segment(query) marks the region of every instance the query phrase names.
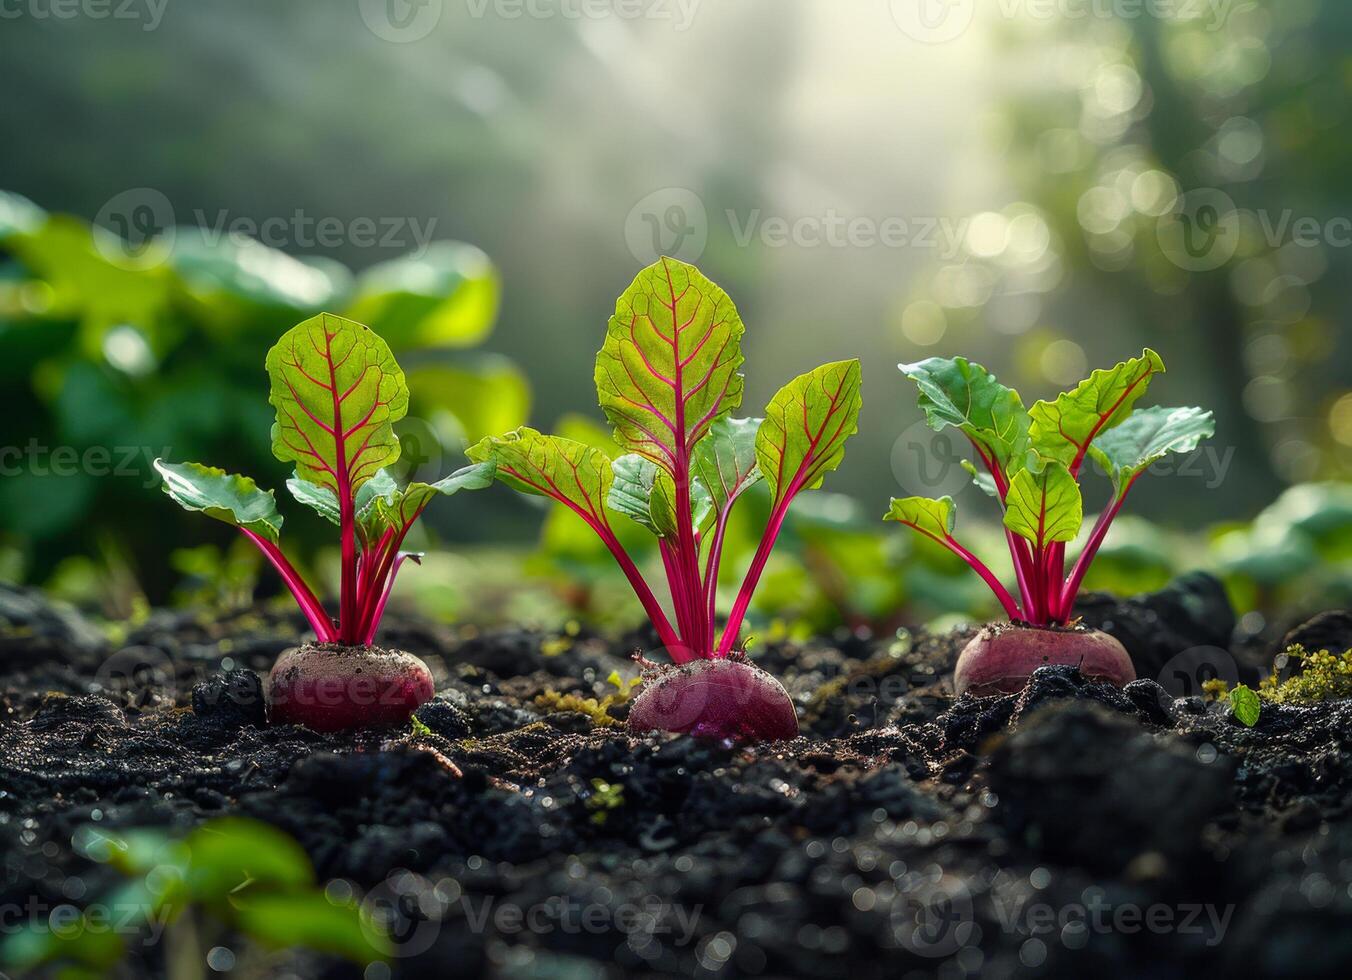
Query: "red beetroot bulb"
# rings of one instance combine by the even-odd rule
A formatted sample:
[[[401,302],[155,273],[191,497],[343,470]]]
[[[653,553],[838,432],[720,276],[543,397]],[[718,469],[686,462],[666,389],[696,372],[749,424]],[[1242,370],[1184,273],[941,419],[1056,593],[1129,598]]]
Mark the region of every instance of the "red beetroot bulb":
[[[1035,627],[1011,623],[996,623],[985,626],[964,648],[955,667],[954,682],[958,695],[968,692],[980,696],[1019,692],[1036,668],[1046,665],[1075,665],[1085,677],[1122,686],[1135,679],[1136,674],[1128,653],[1119,641],[1107,633],[1080,626]]]
[[[652,666],[645,671],[642,688],[634,701],[628,717],[628,730],[635,734],[658,730],[737,742],[760,742],[786,740],[798,737],[799,727],[793,704],[782,685],[769,674],[745,660],[732,658],[699,660],[679,665]]]
[[[433,679],[426,665],[412,654],[370,646],[348,646],[331,643],[313,643],[283,651],[269,674],[266,691],[270,722],[277,724],[298,724],[322,732],[369,727],[391,727],[404,724],[416,708],[434,695]]]

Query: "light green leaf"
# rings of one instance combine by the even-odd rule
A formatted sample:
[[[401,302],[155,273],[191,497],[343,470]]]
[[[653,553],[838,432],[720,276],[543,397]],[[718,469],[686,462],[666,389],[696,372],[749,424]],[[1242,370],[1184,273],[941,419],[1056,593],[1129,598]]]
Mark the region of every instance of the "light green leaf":
[[[964,459],[959,463],[972,477],[973,484],[984,493],[992,497],[998,497],[998,490],[993,476],[989,471],[980,470],[968,460]]]
[[[371,479],[361,486],[354,496],[354,513],[358,523],[369,527],[376,514],[375,505],[377,498],[389,499],[399,492],[396,482],[387,470],[381,469],[374,474]],[[295,500],[313,509],[318,514],[336,525],[340,523],[340,513],[337,499],[329,489],[303,480],[297,474],[288,480],[286,485]]]
[[[1196,449],[1201,440],[1214,435],[1215,425],[1212,413],[1196,407],[1171,408],[1156,406],[1135,413],[1116,427],[1102,434],[1091,444],[1089,452],[1105,469],[1112,481],[1118,499],[1126,493],[1134,479],[1148,467],[1171,452],[1186,453]]]
[[[674,537],[678,532],[675,483],[669,473],[639,454],[626,454],[613,461],[614,480],[607,496],[607,503],[610,508],[630,518],[660,537]],[[697,481],[693,481],[691,488],[692,522],[695,528],[701,527],[712,513],[712,504],[708,491]]]
[[[1040,470],[1023,468],[1012,478],[1007,495],[1004,522],[1007,528],[1040,548],[1052,542],[1067,542],[1074,539],[1083,521],[1082,501],[1079,487],[1065,465],[1056,461],[1044,460]]]
[[[465,453],[474,462],[496,464],[495,478],[521,492],[549,497],[567,505],[586,519],[606,525],[605,504],[614,478],[610,459],[600,450],[582,443],[556,436],[545,435],[527,426],[504,435],[486,438]]]
[[[526,423],[529,417],[531,404],[531,388],[526,378],[517,366],[501,355],[474,352],[457,356],[454,362],[428,364],[412,368],[407,375],[415,413],[428,417],[444,411],[453,416],[462,445],[475,443],[487,436],[507,431]]]
[[[490,461],[470,465],[462,468],[434,483],[414,482],[401,491],[396,490],[391,494],[374,498],[375,510],[382,520],[396,527],[403,527],[415,521],[431,500],[438,495],[451,496],[462,490],[482,489],[493,483],[496,465]]]
[[[183,227],[169,230],[172,234],[169,262],[191,297],[201,304],[202,315],[215,320],[230,311],[243,318],[256,318],[265,323],[277,315],[277,307],[288,308],[302,315],[340,302],[351,285],[351,274],[339,264],[295,257],[257,241],[236,235],[215,235],[206,227]],[[268,308],[266,312],[251,310],[250,306]]]
[[[700,484],[707,488],[715,512],[721,513],[746,490],[762,480],[756,453],[756,438],[763,420],[758,418],[744,419],[725,418],[716,422],[695,450],[692,469]]]
[[[156,459],[153,465],[163,478],[163,490],[185,509],[202,512],[226,523],[249,530],[274,543],[278,541],[283,519],[277,509],[273,491],[260,490],[251,478],[192,462],[175,464]]]
[[[1106,370],[1096,370],[1070,392],[1061,393],[1053,402],[1039,401],[1030,409],[1030,436],[1034,449],[1041,455],[1071,466],[1087,452],[1089,446],[1099,435],[1121,423],[1130,415],[1135,404],[1146,391],[1153,376],[1164,372],[1164,365],[1158,354],[1147,348],[1139,358],[1132,358]]]
[[[313,868],[305,851],[295,839],[274,826],[251,818],[223,817],[202,824],[185,839],[188,856],[185,881],[189,896],[196,901],[222,900],[246,881],[261,886],[300,887],[314,882]]]
[[[0,242],[17,233],[32,234],[38,230],[47,217],[46,212],[26,198],[12,192],[0,191]]]
[[[889,511],[884,515],[884,520],[897,522],[914,529],[925,535],[942,540],[951,535],[955,523],[956,509],[952,497],[946,496],[936,499],[916,496],[905,498],[892,498]]]
[[[1229,691],[1228,698],[1233,716],[1245,726],[1252,727],[1258,722],[1261,714],[1261,703],[1256,693],[1246,686],[1240,685]]]
[[[246,936],[271,948],[279,949],[300,947],[342,957],[359,965],[388,958],[393,952],[390,942],[366,911],[355,904],[334,904],[323,891],[315,889],[296,892],[257,892],[247,889],[231,899],[237,925]]]
[[[492,330],[498,312],[501,284],[497,271],[486,254],[474,246],[458,242],[444,241],[431,244],[424,252],[394,259],[372,266],[359,276],[353,301],[346,312],[350,318],[369,324],[398,349],[415,346],[446,347],[468,347],[480,343]]]
[[[102,359],[105,334],[114,327],[131,325],[146,337],[153,354],[162,353],[163,341],[158,335],[171,295],[174,278],[163,261],[169,252],[153,240],[145,243],[144,252],[122,244],[112,233],[65,215],[53,215],[29,232],[15,232],[6,239],[6,248],[13,252],[24,267],[43,279],[50,288],[49,313],[81,321],[80,345],[89,357]]]
[[[819,487],[826,473],[836,469],[844,457],[844,443],[855,431],[862,402],[860,394],[861,371],[858,359],[825,364],[791,381],[772,398],[756,438],[756,450],[759,467],[777,504],[803,490]]]
[[[595,367],[595,380],[601,406],[614,428],[616,441],[672,473],[677,459],[692,452],[714,422],[730,414],[740,403],[744,382],[737,370],[744,360],[739,345],[745,327],[727,294],[692,266],[664,257],[640,273],[619,298]]]
[[[357,490],[380,470],[398,460],[401,448],[392,426],[407,412],[408,392],[403,373],[386,343],[368,327],[336,315],[322,313],[290,329],[267,354],[266,364],[271,380],[270,401],[277,411],[271,439],[274,455],[284,461],[295,461],[298,478],[329,489],[337,496]]]
[[[947,426],[955,426],[966,435],[1005,473],[1021,468],[1028,448],[1029,419],[1018,392],[1000,383],[982,366],[960,357],[949,359],[936,357],[910,364],[899,365],[901,372],[917,384],[920,394],[918,402],[931,428],[938,431]]]

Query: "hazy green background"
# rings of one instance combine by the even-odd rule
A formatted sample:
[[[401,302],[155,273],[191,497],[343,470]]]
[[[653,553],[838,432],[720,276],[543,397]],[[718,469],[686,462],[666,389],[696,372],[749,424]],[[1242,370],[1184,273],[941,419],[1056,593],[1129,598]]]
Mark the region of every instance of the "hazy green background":
[[[124,9],[128,17],[54,17],[25,2],[0,21],[0,185],[50,210],[94,219],[117,194],[143,187],[163,193],[178,224],[291,217],[435,221],[435,236],[477,244],[499,266],[504,292],[497,330],[484,346],[513,358],[534,385],[533,422],[547,428],[564,412],[596,413],[590,366],[613,300],[643,261],[641,201],[679,187],[698,198],[707,237],[697,262],[736,299],[747,325],[747,414],[790,377],[830,358],[863,358],[866,407],[843,469],[828,482],[880,514],[890,494],[954,490],[916,467],[931,450],[897,361],[964,353],[992,367],[1033,401],[1150,344],[1170,366],[1150,400],[1215,407],[1223,469],[1142,483],[1134,508],[1167,524],[1249,518],[1289,482],[1346,477],[1352,460],[1352,336],[1347,327],[1350,230],[1329,222],[1352,214],[1348,185],[1352,10],[1337,1],[1183,2],[1174,17],[1140,13],[1165,7],[1066,1],[1049,17],[1043,4],[997,4],[933,3],[951,19],[923,31],[912,0],[671,2],[630,5],[462,0],[406,4],[169,0],[158,18],[143,2]],[[1180,192],[1220,190],[1241,210],[1218,212],[1225,256],[1214,269],[1179,255],[1167,225]],[[436,518],[450,539],[535,536],[536,514],[503,495],[483,495]],[[50,570],[52,558],[93,547],[79,526],[36,538],[20,507],[7,500],[6,540],[29,554],[29,570]],[[336,259],[357,271],[404,251],[346,241],[327,247],[284,242],[287,251]],[[864,229],[847,242],[774,241],[774,219],[817,233],[830,214]],[[902,220],[912,237],[937,224],[950,232],[895,248],[867,240],[868,228]],[[59,359],[5,382],[16,405],[66,364]],[[1317,219],[1312,243],[1290,240],[1293,220]],[[110,497],[97,487],[79,505],[106,517]],[[123,387],[147,383],[97,367]],[[741,243],[739,227],[769,220]],[[413,18],[403,35],[390,15]]]

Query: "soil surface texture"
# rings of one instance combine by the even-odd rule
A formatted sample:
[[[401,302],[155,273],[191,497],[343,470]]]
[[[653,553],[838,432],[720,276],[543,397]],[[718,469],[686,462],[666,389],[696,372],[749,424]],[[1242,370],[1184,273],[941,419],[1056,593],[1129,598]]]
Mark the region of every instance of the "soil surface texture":
[[[1282,636],[1236,639],[1235,619],[1215,582],[1196,576],[1157,594],[1123,601],[1088,595],[1081,608],[1086,622],[1121,639],[1141,678],[1122,689],[1086,681],[1073,667],[1042,667],[1017,695],[953,698],[951,667],[974,630],[823,637],[819,642],[753,647],[752,660],[784,683],[797,708],[803,734],[793,741],[751,747],[625,730],[628,705],[609,676],[637,677],[631,653],[654,648],[647,637],[435,626],[390,617],[381,642],[424,659],[438,691],[408,729],[325,735],[265,722],[260,683],[278,653],[302,639],[300,620],[258,611],[228,615],[158,611],[115,641],[32,592],[0,591],[0,908],[80,907],[117,886],[117,872],[76,855],[70,841],[82,826],[189,828],[229,813],[271,822],[299,840],[321,877],[397,910],[396,957],[365,977],[589,978],[634,975],[809,977],[1304,977],[1347,975],[1352,965],[1352,705],[1341,701],[1307,708],[1266,706],[1253,729],[1200,698],[1197,681],[1217,674],[1254,683]],[[361,968],[314,954],[288,951],[270,960],[268,976],[361,977]],[[166,976],[164,950],[134,943],[125,976]],[[1309,635],[1352,646],[1352,617],[1323,617]]]

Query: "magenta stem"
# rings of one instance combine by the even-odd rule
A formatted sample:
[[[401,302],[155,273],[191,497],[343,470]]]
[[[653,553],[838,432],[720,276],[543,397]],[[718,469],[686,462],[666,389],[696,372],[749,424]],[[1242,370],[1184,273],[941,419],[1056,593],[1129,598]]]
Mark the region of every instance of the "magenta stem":
[[[1078,557],[1059,597],[1059,610],[1063,618],[1068,617],[1084,578],[1106,536],[1115,517],[1120,510],[1133,483],[1134,479],[1123,490],[1100,514],[1082,551]]]
[[[405,560],[412,560],[417,564],[422,563],[417,555],[409,553],[399,553],[393,561],[383,590],[371,616],[364,640],[365,644],[369,645],[373,642],[399,570]]]
[[[320,642],[332,642],[336,637],[333,624],[318,599],[299,574],[276,545],[249,529],[240,528],[242,534],[254,543],[267,558],[280,575]]]
[[[738,636],[742,622],[787,514],[788,506],[797,489],[791,485],[790,490],[772,511],[764,534],[741,586],[723,632],[715,657],[719,659],[727,657]]]
[[[943,539],[932,535],[926,535],[947,547],[961,558],[978,573],[994,593],[1011,620],[1021,620],[1025,617],[1017,602],[995,575],[983,562],[948,534]]]

